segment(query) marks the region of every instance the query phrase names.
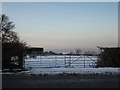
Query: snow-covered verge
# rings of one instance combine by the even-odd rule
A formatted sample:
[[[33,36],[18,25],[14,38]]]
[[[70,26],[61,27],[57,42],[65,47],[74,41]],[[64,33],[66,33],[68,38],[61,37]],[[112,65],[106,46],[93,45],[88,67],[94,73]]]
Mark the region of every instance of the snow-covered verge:
[[[11,73],[7,72],[1,73],[4,74],[12,74],[19,75],[23,74],[28,75],[46,75],[44,74],[49,75],[56,75],[63,74],[61,75],[75,74],[80,74],[95,75],[102,75],[106,74],[104,75],[108,74],[111,75],[116,74],[120,74],[120,68],[116,68],[108,67],[110,68],[107,67],[105,68],[32,68],[32,69],[27,71],[17,72]]]
[[[27,71],[25,71],[17,73],[17,74],[21,74],[34,75],[45,75],[43,74],[52,75],[57,75],[61,74],[65,75],[72,74],[85,74],[90,75],[99,74],[97,75],[110,74],[110,75],[113,74],[111,75],[116,74],[120,74],[119,70],[120,68],[113,68],[109,67],[111,68],[32,68],[31,70]]]

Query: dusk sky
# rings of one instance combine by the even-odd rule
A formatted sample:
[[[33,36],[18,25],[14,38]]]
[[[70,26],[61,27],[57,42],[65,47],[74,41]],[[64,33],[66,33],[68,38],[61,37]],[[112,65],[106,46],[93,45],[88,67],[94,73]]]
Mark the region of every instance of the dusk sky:
[[[33,46],[37,46],[45,48],[46,52],[48,50],[61,50],[63,53],[66,49],[87,48],[98,48],[95,46],[106,46],[104,47],[118,46],[118,3],[116,2],[65,2],[37,2],[7,2],[2,4],[3,13],[7,15],[10,19],[11,22],[12,20],[15,24],[15,27],[17,27],[13,30],[19,33],[18,34],[22,40],[26,41],[27,44]]]

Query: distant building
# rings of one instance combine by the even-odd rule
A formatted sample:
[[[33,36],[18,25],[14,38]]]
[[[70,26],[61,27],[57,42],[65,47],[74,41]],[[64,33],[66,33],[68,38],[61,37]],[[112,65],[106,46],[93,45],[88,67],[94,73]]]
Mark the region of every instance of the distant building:
[[[42,54],[44,50],[43,48],[37,47],[26,47],[26,53],[29,54]]]
[[[99,66],[110,67],[120,67],[120,47],[97,47],[101,50],[100,57]]]

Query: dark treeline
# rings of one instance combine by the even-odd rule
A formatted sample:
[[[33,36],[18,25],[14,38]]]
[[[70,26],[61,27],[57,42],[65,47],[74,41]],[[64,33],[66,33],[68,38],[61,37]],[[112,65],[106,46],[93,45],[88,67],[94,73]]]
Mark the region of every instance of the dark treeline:
[[[87,50],[83,52],[81,49],[74,49],[76,50],[65,53],[61,53],[63,52],[58,53],[53,51],[49,51],[43,52],[43,55],[81,55],[94,56],[98,56],[99,53],[96,52],[92,50]]]

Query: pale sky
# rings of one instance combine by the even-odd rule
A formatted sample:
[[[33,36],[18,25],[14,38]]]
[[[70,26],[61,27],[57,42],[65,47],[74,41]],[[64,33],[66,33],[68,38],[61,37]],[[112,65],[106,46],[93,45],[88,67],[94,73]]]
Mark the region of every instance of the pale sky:
[[[118,3],[116,2],[48,2],[15,2],[4,2],[2,5],[3,13],[4,13],[11,19],[9,20],[13,21],[17,27],[13,30],[19,33],[18,34],[22,40],[26,41],[27,44],[33,46],[37,46],[45,48],[45,50],[63,50],[67,49],[84,48],[98,48],[95,46],[118,46]]]

